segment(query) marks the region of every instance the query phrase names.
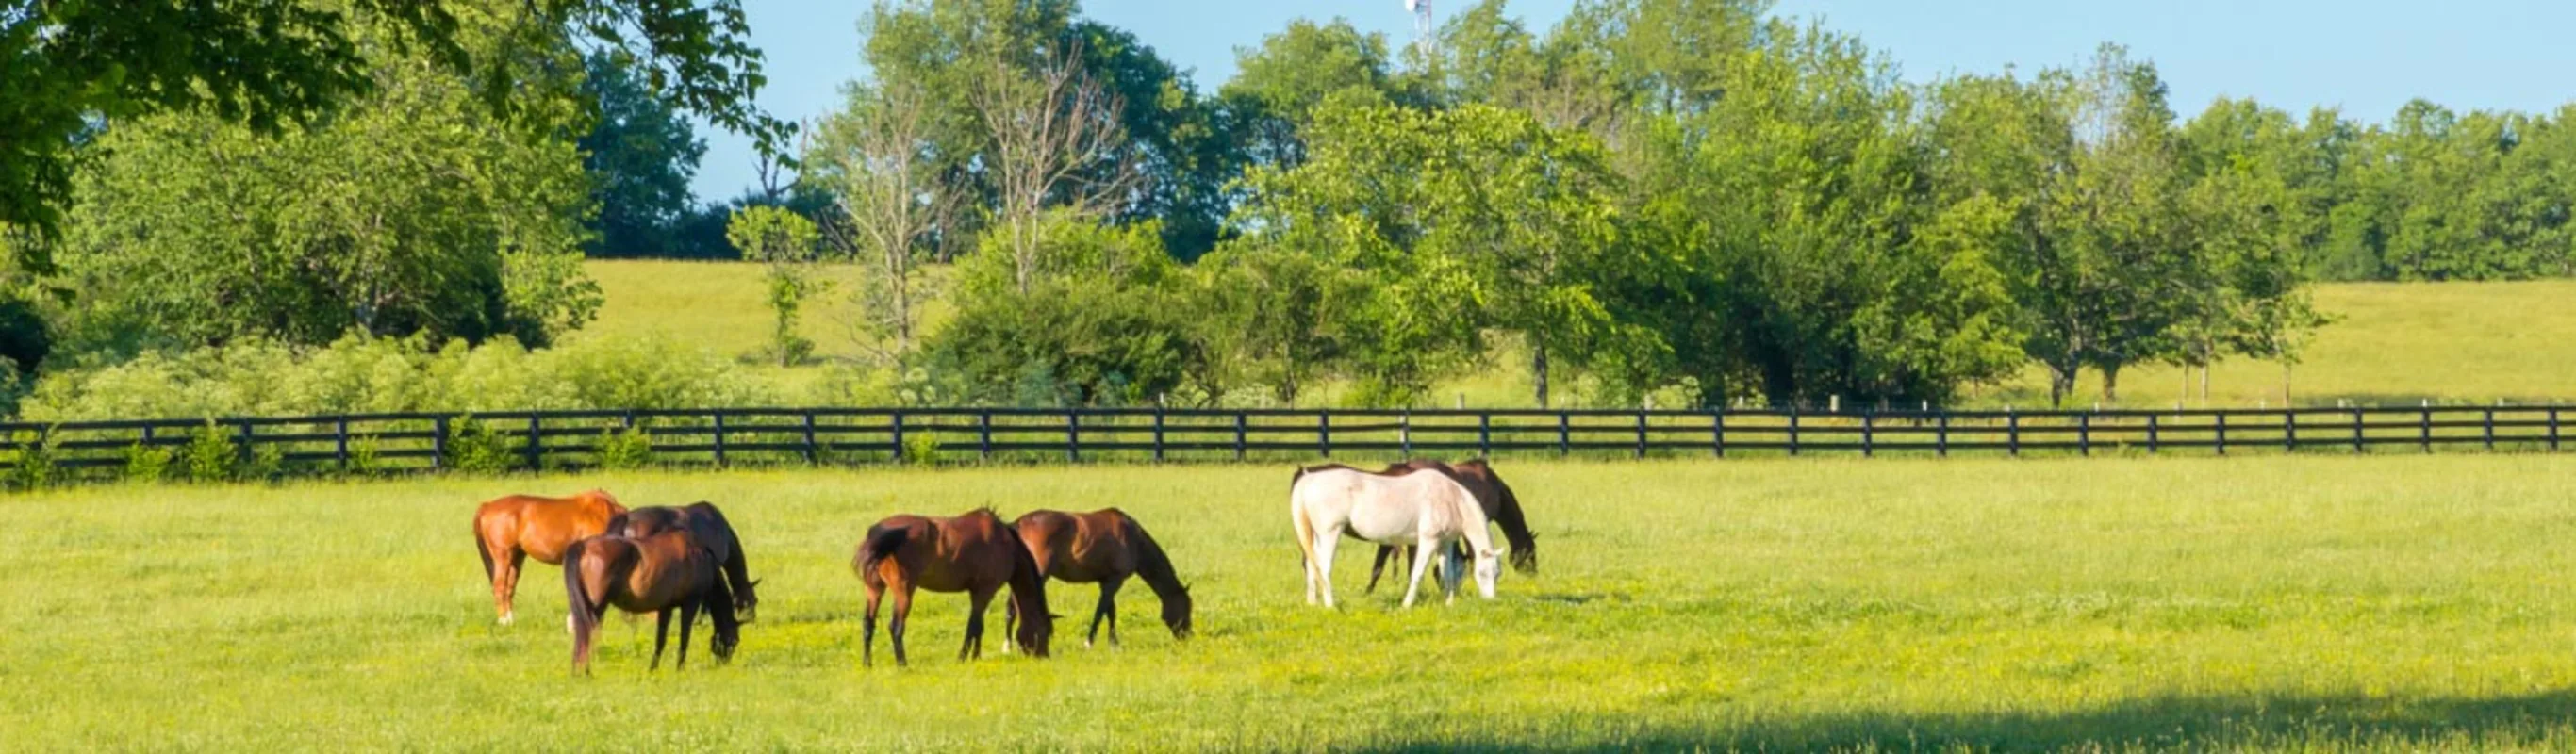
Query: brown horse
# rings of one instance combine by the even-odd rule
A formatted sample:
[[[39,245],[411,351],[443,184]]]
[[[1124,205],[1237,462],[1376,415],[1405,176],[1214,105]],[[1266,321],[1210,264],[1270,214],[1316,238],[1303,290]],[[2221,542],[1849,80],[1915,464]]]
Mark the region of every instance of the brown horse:
[[[573,668],[588,673],[592,639],[603,611],[612,605],[630,613],[658,613],[652,668],[657,670],[670,626],[670,609],[680,611],[680,643],[677,666],[683,669],[692,626],[698,610],[706,610],[713,619],[715,633],[710,648],[720,662],[729,658],[740,639],[721,565],[710,548],[685,528],[639,538],[607,534],[577,541],[566,547],[564,576],[574,633]]]
[[[1085,513],[1072,513],[1048,510],[1033,511],[1015,520],[1013,527],[1045,576],[1073,583],[1100,583],[1100,595],[1086,640],[1087,647],[1097,638],[1104,618],[1108,622],[1110,644],[1117,645],[1114,598],[1130,575],[1140,577],[1157,595],[1162,605],[1162,618],[1176,638],[1185,639],[1190,635],[1192,602],[1185,585],[1180,582],[1166,554],[1137,521],[1116,508]],[[1006,634],[1018,616],[1015,607],[1006,611]]]
[[[683,507],[653,506],[633,509],[613,516],[606,525],[606,533],[635,538],[643,538],[663,531],[688,530],[711,551],[724,572],[738,622],[747,624],[755,620],[757,603],[756,588],[758,580],[748,578],[747,559],[738,535],[718,508],[710,503],[702,501]]]
[[[1431,470],[1444,471],[1469,490],[1492,521],[1500,526],[1510,547],[1510,559],[1515,569],[1526,575],[1534,575],[1537,571],[1534,534],[1527,525],[1524,513],[1515,494],[1484,460],[1469,460],[1452,465],[1425,458],[1391,465],[1376,474],[1398,475]],[[1375,554],[1369,581],[1363,593],[1372,593],[1386,564],[1400,549],[1405,557],[1405,567],[1409,568],[1416,554],[1411,546],[1379,545]]]
[[[605,491],[593,489],[562,499],[513,494],[483,503],[476,512],[473,527],[479,553],[492,588],[499,622],[507,626],[514,621],[513,600],[524,558],[531,556],[546,564],[560,564],[570,543],[604,533],[610,518],[627,510]]]
[[[897,665],[906,664],[905,635],[914,590],[967,593],[971,599],[967,630],[958,658],[980,657],[985,613],[994,594],[1006,585],[1010,588],[1013,608],[1031,618],[1018,626],[1017,641],[1035,657],[1047,657],[1053,618],[1046,605],[1043,589],[1045,575],[1013,529],[987,507],[953,518],[896,515],[872,525],[857,548],[852,565],[866,587],[867,604],[863,627],[863,664],[873,665],[873,642],[881,599],[888,590],[894,592],[894,613],[889,624]]]

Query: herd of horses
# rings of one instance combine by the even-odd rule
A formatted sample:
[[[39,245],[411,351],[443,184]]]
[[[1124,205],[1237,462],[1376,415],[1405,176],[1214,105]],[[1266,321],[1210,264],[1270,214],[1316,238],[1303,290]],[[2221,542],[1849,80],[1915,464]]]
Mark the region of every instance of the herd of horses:
[[[989,507],[952,517],[895,515],[876,522],[860,539],[850,565],[865,588],[862,660],[871,666],[881,602],[894,598],[888,627],[896,664],[906,664],[906,623],[916,590],[966,594],[971,602],[959,660],[980,657],[985,615],[994,597],[1007,589],[1005,649],[1046,657],[1057,616],[1048,610],[1046,580],[1100,585],[1086,646],[1097,639],[1105,622],[1113,644],[1117,643],[1115,598],[1129,577],[1142,579],[1161,601],[1161,619],[1177,639],[1192,635],[1192,600],[1166,552],[1136,519],[1115,508],[1083,513],[1037,509],[1007,523]],[[527,557],[562,566],[575,671],[588,673],[593,638],[608,607],[656,618],[652,669],[658,669],[675,612],[680,630],[676,665],[684,668],[693,627],[702,612],[714,626],[708,649],[723,663],[740,643],[740,626],[753,621],[759,600],[741,539],[722,511],[710,503],[628,509],[606,491],[592,490],[561,498],[513,495],[485,502],[476,511],[473,528],[500,624],[511,624],[517,582]],[[1378,544],[1366,592],[1373,592],[1388,562],[1401,555],[1410,571],[1403,605],[1413,606],[1430,563],[1439,560],[1438,586],[1453,601],[1471,569],[1481,597],[1492,599],[1505,550],[1495,547],[1487,527],[1502,528],[1512,566],[1526,575],[1537,573],[1535,541],[1517,497],[1487,463],[1416,460],[1372,470],[1334,464],[1298,468],[1291,480],[1291,515],[1304,563],[1308,604],[1335,605],[1330,577],[1335,546],[1344,536]]]

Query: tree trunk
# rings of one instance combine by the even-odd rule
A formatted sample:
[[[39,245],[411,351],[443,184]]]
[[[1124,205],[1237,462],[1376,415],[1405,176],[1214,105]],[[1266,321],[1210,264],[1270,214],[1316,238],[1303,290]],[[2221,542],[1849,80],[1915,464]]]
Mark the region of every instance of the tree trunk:
[[[2117,403],[2117,381],[2122,365],[2117,363],[2113,363],[2101,367],[2104,377],[2104,394],[2103,399],[2105,403]]]
[[[1539,408],[1548,408],[1550,404],[1548,372],[1549,366],[1547,350],[1543,341],[1533,338],[1531,342],[1533,355],[1533,372],[1536,402]]]
[[[2073,365],[2050,365],[2050,391],[2051,405],[2055,407],[2062,406],[2063,400],[2068,394],[2072,393],[2078,367]]]
[[[2208,404],[2210,397],[2210,374],[2211,366],[2203,365],[2200,369],[2200,380],[2201,384],[2200,399],[2204,407]]]
[[[2291,380],[2293,367],[2293,363],[2285,359],[2282,363],[2283,369],[2283,401],[2285,408],[2291,406],[2292,396],[2292,384]]]

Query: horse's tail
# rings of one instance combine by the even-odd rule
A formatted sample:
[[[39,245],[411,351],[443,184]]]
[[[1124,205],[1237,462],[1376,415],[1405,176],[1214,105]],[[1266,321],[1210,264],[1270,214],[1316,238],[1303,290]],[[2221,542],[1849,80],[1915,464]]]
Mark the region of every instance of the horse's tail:
[[[908,541],[909,529],[905,527],[888,527],[881,524],[873,527],[866,534],[855,555],[852,564],[854,571],[864,582],[872,585],[878,583],[877,564],[900,549]]]
[[[1024,636],[1016,637],[1032,657],[1048,657],[1048,637],[1052,635],[1053,619],[1044,594],[1045,573],[1040,569],[1034,557],[1019,535],[1015,527],[1004,525],[996,528],[1008,548],[1013,564],[1009,582],[1012,603],[1022,622],[1020,629]]]
[[[482,518],[479,514],[474,523],[472,532],[475,542],[475,547],[481,560],[486,577],[485,581],[490,583],[495,577],[496,564],[490,546],[485,540],[482,529]]]
[[[586,670],[591,649],[591,643],[598,624],[598,605],[593,601],[585,584],[584,554],[591,539],[575,540],[566,547],[562,569],[567,592],[572,631],[574,635],[573,663],[575,670]]]

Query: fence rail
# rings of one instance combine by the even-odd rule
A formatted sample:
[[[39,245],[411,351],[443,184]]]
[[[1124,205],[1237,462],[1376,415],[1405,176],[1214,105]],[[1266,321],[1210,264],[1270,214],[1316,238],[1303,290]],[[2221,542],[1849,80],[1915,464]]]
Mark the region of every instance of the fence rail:
[[[415,413],[0,424],[0,454],[61,469],[98,469],[130,465],[140,453],[200,448],[218,441],[244,461],[264,456],[274,467],[266,472],[435,470],[465,463],[500,468],[578,468],[598,464],[621,435],[657,462],[714,464],[879,463],[911,461],[1288,460],[1436,455],[1689,456],[1725,458],[1752,455],[1948,456],[1952,454],[2049,455],[2287,452],[2432,452],[2444,448],[2556,452],[2562,444],[2562,419],[2576,418],[2576,406],[2542,406],[2045,411],[1894,411],[1522,409],[1334,410],[1267,409],[783,408]]]

